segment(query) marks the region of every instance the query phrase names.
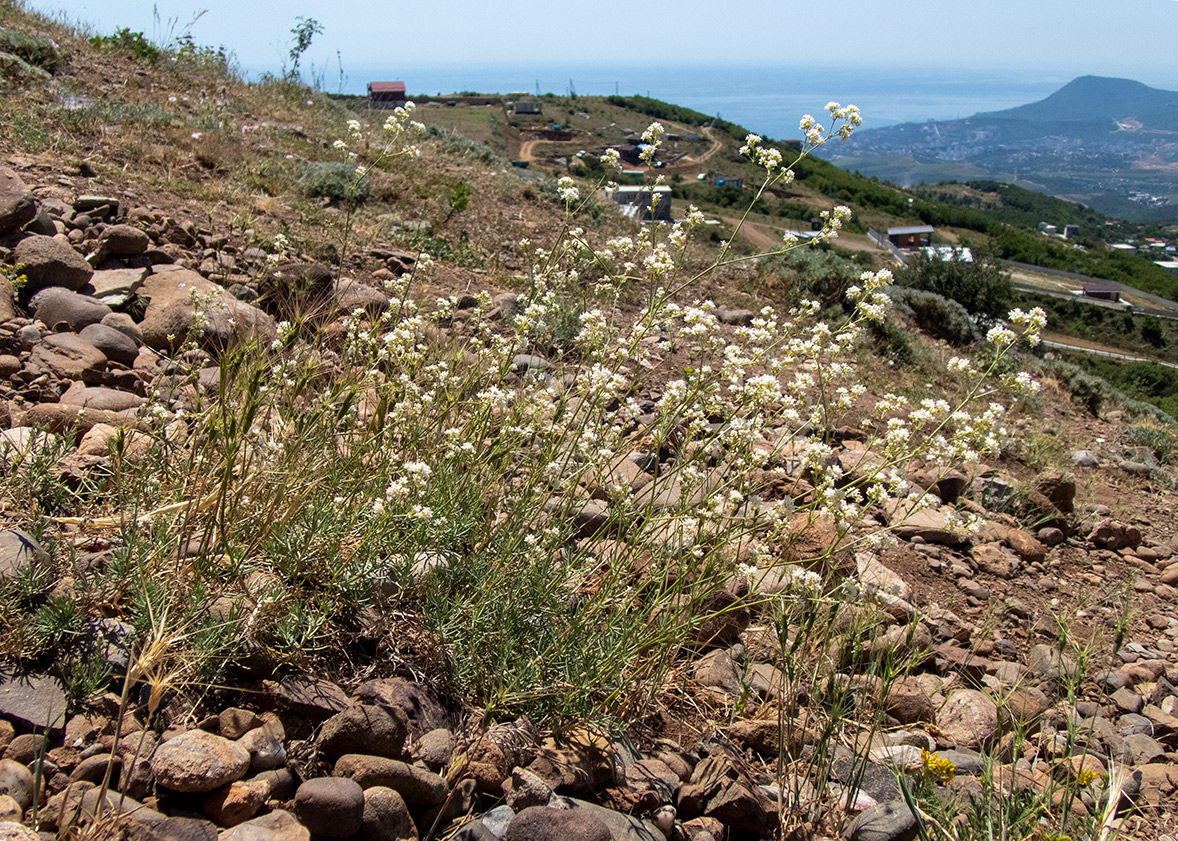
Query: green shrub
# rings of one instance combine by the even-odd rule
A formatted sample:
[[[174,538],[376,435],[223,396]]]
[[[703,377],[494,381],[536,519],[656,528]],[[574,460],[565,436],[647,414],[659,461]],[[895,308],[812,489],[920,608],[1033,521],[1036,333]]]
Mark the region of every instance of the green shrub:
[[[1009,308],[1011,297],[1010,277],[995,261],[984,257],[973,262],[932,258],[918,258],[911,264],[896,272],[895,280],[898,286],[911,287],[934,293],[958,302],[970,313],[992,319],[1003,317]]]
[[[315,162],[308,165],[299,182],[300,187],[305,195],[311,198],[327,198],[334,202],[347,202],[355,204],[362,204],[371,196],[371,179],[366,175],[357,175],[355,166],[341,162]]]
[[[65,52],[52,40],[16,30],[0,27],[0,53],[7,53],[17,57],[31,66],[50,73],[56,70],[65,61]]]
[[[90,40],[90,44],[103,49],[121,52],[144,64],[156,64],[163,55],[160,49],[147,40],[142,32],[132,32],[127,26],[117,30],[113,35],[103,36],[93,36]]]
[[[912,288],[892,287],[887,293],[900,311],[912,318],[922,331],[937,338],[943,339],[956,346],[968,345],[977,338],[977,331],[965,308],[959,303],[935,293]]]

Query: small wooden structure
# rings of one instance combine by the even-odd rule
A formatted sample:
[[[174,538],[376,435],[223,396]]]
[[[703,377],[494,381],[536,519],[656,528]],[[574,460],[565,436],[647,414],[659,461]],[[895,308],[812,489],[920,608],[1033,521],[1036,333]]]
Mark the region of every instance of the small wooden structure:
[[[931,239],[935,228],[929,225],[893,227],[887,229],[887,236],[890,243],[899,248],[906,249],[932,245]]]
[[[1120,290],[1118,286],[1099,284],[1085,284],[1082,288],[1082,293],[1083,297],[1120,303]]]
[[[368,83],[368,89],[369,107],[377,109],[391,109],[403,106],[406,102],[406,87],[404,82],[398,81]]]

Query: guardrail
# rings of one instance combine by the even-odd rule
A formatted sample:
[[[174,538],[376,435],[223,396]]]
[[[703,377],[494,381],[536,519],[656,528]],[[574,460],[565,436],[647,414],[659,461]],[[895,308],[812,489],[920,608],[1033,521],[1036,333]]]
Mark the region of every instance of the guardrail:
[[[869,228],[867,232],[867,236],[887,251],[904,266],[908,264],[909,255],[891,243],[886,236],[881,234],[873,228]]]

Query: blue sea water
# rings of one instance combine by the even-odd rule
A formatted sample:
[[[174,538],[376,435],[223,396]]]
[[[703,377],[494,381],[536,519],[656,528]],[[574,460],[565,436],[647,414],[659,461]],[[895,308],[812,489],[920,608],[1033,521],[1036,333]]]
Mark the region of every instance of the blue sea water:
[[[469,91],[485,93],[535,92],[565,94],[571,90],[581,95],[640,94],[681,105],[743,125],[750,130],[777,139],[798,137],[798,121],[805,112],[818,116],[830,100],[858,105],[864,116],[864,127],[878,127],[903,122],[966,117],[979,112],[999,110],[1040,100],[1070,81],[1072,75],[997,69],[986,70],[888,67],[829,69],[783,66],[575,65],[530,64],[417,66],[407,67],[395,65],[343,67],[346,79],[323,79],[326,91],[362,94],[370,80],[403,80],[410,94],[431,95]]]

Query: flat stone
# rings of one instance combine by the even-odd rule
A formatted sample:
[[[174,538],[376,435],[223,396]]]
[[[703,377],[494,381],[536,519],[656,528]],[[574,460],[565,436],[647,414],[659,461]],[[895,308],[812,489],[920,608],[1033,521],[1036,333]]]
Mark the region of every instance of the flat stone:
[[[42,730],[48,727],[52,738],[58,738],[64,728],[67,703],[64,689],[59,680],[50,676],[19,671],[7,664],[0,663],[0,715],[27,730]]]
[[[107,358],[103,353],[80,337],[71,333],[59,333],[44,337],[32,350],[28,364],[28,369],[36,375],[47,373],[61,380],[80,380],[92,383],[98,382],[107,364]]]
[[[114,412],[119,412],[140,407],[147,402],[146,398],[129,392],[98,386],[84,386],[76,381],[66,392],[61,395],[60,404],[82,408],[90,408]]]
[[[448,786],[442,777],[396,760],[359,754],[347,754],[339,758],[334,769],[334,775],[354,780],[363,788],[382,786],[390,788],[398,792],[410,806],[431,806],[444,802],[448,793]]]
[[[918,537],[926,542],[947,545],[954,545],[964,542],[968,537],[963,528],[951,522],[947,510],[943,509],[923,508],[913,511],[906,500],[899,500],[887,506],[887,518],[889,527],[898,538],[909,540]]]
[[[95,271],[88,282],[79,291],[116,308],[125,306],[140,289],[149,273],[147,269],[126,268],[128,269],[107,269]]]
[[[31,426],[38,426],[56,435],[69,434],[78,441],[96,425],[103,424],[119,428],[147,432],[149,427],[143,420],[116,412],[93,408],[82,408],[55,403],[49,404],[43,403],[32,407],[25,415],[24,421]]]
[[[917,836],[918,828],[915,816],[903,800],[894,800],[879,803],[865,810],[856,817],[844,831],[844,838],[848,841],[910,841]]]
[[[262,694],[260,700],[281,707],[290,709],[315,721],[323,721],[347,708],[349,704],[347,695],[335,684],[328,681],[303,675],[290,675],[276,680],[266,680],[261,682],[258,688]]]
[[[262,816],[254,818],[222,833],[218,836],[218,841],[311,841],[310,831],[300,823],[296,817],[289,812],[279,809]]]
[[[35,568],[43,568],[51,562],[49,556],[35,539],[20,529],[0,530],[0,581],[9,581],[27,574]]]

